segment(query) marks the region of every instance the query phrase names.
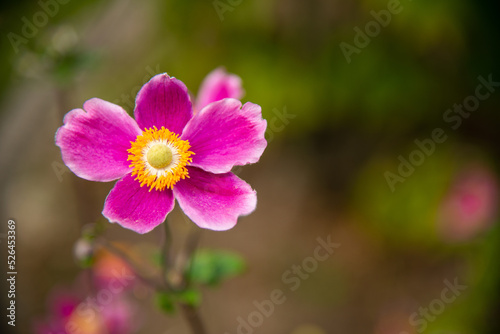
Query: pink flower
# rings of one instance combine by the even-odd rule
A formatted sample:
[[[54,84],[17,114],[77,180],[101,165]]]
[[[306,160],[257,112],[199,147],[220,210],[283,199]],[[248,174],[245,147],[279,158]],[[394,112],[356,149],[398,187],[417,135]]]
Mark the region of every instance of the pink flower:
[[[103,215],[109,220],[139,233],[146,233],[164,221],[167,215],[173,208],[175,198],[186,215],[200,227],[215,230],[226,230],[235,226],[238,217],[252,213],[256,206],[256,193],[248,184],[230,172],[233,167],[258,162],[267,144],[264,135],[267,124],[262,118],[260,106],[250,103],[243,105],[236,99],[228,98],[208,104],[195,114],[185,85],[180,81],[165,74],[158,74],[143,86],[137,95],[134,113],[135,121],[119,106],[96,98],[86,101],[82,109],[74,109],[65,116],[63,125],[56,134],[56,145],[61,148],[63,161],[77,176],[92,181],[106,182],[119,179],[105,201]]]
[[[52,315],[59,319],[65,319],[69,318],[76,308],[80,302],[78,297],[74,294],[67,290],[56,290],[51,294],[49,301],[49,305],[50,311]]]
[[[95,255],[95,261],[92,266],[92,270],[94,278],[94,284],[100,288],[108,288],[112,286],[116,289],[120,289],[124,291],[132,289],[136,280],[135,274],[128,264],[121,258],[107,250],[101,248]],[[134,258],[134,254],[128,251],[126,247],[128,245],[114,245],[119,249],[130,256],[132,258]]]
[[[496,177],[487,168],[480,166],[474,166],[462,172],[455,180],[449,192],[442,203],[439,214],[439,221],[442,235],[446,239],[454,241],[458,241],[470,239],[486,229],[493,223],[497,216],[498,202],[498,183]]]
[[[44,320],[35,324],[34,331],[37,334],[70,334],[74,333],[89,334],[126,334],[135,332],[137,328],[136,321],[137,316],[134,311],[134,306],[124,297],[119,295],[113,296],[112,300],[107,300],[103,303],[91,304],[88,298],[80,298],[73,293],[69,292],[57,294],[56,298],[50,301],[48,317]],[[93,298],[92,300],[98,300],[98,298]]]
[[[137,318],[136,309],[135,305],[133,305],[124,298],[117,297],[108,305],[102,310],[102,315],[103,321],[107,330],[106,334],[123,334],[135,332],[138,326]]]
[[[223,67],[219,67],[211,72],[206,76],[199,89],[195,105],[196,112],[200,110],[207,105],[213,102],[221,100],[225,98],[230,98],[241,99],[245,93],[242,87],[242,81],[240,77],[234,74],[228,74]]]

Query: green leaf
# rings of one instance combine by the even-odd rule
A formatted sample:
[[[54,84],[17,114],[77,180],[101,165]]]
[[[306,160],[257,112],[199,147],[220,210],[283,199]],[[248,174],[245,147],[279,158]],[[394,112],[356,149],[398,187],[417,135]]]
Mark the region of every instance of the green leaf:
[[[164,292],[160,292],[156,294],[155,299],[156,305],[157,305],[159,309],[168,314],[173,314],[175,311],[175,298],[172,294]]]
[[[92,267],[95,261],[93,256],[87,256],[89,257],[85,257],[79,260],[79,265],[80,265],[82,269],[86,269]]]
[[[245,268],[245,261],[240,255],[226,251],[204,250],[199,250],[194,256],[191,261],[191,267],[188,275],[193,282],[214,286],[224,280],[241,274]]]
[[[194,307],[198,307],[201,303],[201,293],[197,290],[192,289],[189,289],[182,291],[177,295],[178,299],[181,303],[189,305]]]

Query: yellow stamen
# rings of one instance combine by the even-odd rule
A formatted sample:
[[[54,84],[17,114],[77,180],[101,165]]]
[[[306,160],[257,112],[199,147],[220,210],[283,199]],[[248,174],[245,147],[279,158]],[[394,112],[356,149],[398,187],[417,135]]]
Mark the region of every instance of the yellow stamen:
[[[189,151],[190,145],[188,141],[179,139],[178,135],[163,127],[159,130],[155,127],[144,131],[135,141],[131,143],[131,148],[127,151],[131,154],[127,157],[131,163],[130,167],[133,167],[132,175],[135,176],[141,187],[145,185],[150,187],[150,191],[154,189],[159,190],[163,190],[167,188],[171,189],[180,179],[189,178],[187,167],[192,161],[191,157],[194,153]]]

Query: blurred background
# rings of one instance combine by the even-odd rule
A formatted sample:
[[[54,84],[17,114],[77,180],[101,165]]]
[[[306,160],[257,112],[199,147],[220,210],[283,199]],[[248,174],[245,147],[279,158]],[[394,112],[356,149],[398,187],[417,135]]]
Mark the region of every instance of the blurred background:
[[[8,218],[16,220],[17,308],[16,328],[7,325],[3,314],[2,326],[9,333],[41,333],[38,324],[51,317],[56,291],[86,294],[85,275],[74,256],[74,244],[81,238],[82,226],[96,221],[107,227],[104,237],[134,251],[141,263],[161,242],[163,231],[160,227],[143,236],[109,223],[101,216],[103,202],[113,183],[100,184],[79,179],[64,166],[53,137],[65,113],[93,97],[111,101],[132,112],[136,93],[154,74],[165,72],[183,81],[194,96],[204,77],[219,65],[241,77],[246,94],[242,100],[260,104],[269,125],[266,135],[269,144],[259,163],[238,170],[238,174],[258,191],[258,209],[228,232],[202,231],[200,247],[227,250],[241,255],[247,263],[245,272],[214,289],[203,288],[201,313],[210,333],[256,333],[491,334],[500,332],[500,286],[498,205],[500,148],[499,118],[500,84],[498,2],[465,0],[390,0],[241,0],[91,1],[45,0],[2,2],[0,70],[0,169],[2,225],[0,241],[3,264],[7,257],[6,235]],[[155,306],[151,290],[139,283],[127,293],[129,327],[116,333],[189,333],[189,329],[180,315],[165,316]],[[169,218],[177,251],[195,227],[176,209]],[[276,306],[271,315],[251,319],[257,303],[268,300],[275,289],[283,290],[286,301]],[[312,268],[306,264],[318,245],[317,237],[340,244],[333,254]],[[289,272],[295,265],[310,268],[307,275]],[[238,329],[240,319],[258,325]],[[1,298],[7,303],[5,278]],[[288,278],[300,284],[292,291]],[[104,262],[100,269],[113,268]]]

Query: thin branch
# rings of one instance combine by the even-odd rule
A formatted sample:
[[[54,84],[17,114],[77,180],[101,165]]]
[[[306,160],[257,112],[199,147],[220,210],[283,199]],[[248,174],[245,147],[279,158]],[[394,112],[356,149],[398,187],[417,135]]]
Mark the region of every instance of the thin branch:
[[[207,334],[207,332],[202,321],[196,308],[192,306],[184,304],[180,304],[184,315],[189,324],[193,334]]]
[[[186,242],[184,262],[181,267],[184,273],[183,276],[183,281],[185,286],[189,286],[191,283],[191,278],[190,271],[191,273],[193,255],[198,247],[201,236],[201,229],[196,229],[189,235]]]
[[[171,267],[171,258],[172,258],[171,254],[172,236],[171,232],[170,227],[167,220],[163,224],[164,234],[163,238],[162,264],[162,278],[163,282],[167,289],[172,290],[168,279],[168,275]]]
[[[192,257],[198,246],[201,236],[202,229],[195,228],[188,236],[186,241],[181,259],[180,267],[182,271],[182,282],[183,288],[188,288],[191,284],[191,277],[190,273],[192,264]],[[193,334],[206,334],[207,332],[200,316],[197,308],[191,305],[181,304],[180,306]],[[184,215],[184,219],[188,220],[187,216]]]
[[[133,272],[135,276],[147,285],[159,291],[163,290],[160,284],[154,280],[150,278],[143,276],[137,266],[130,258],[126,253],[121,250],[110,243],[110,242],[103,238],[101,238],[96,241],[100,246],[105,248],[119,257],[126,263]]]

